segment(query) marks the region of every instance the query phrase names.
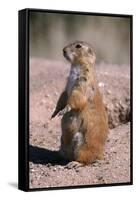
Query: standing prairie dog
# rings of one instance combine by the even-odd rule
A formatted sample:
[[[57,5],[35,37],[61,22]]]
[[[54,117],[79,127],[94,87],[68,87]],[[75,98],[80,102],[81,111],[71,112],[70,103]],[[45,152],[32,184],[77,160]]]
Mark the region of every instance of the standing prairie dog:
[[[65,89],[62,93],[59,99],[55,110],[52,116],[52,118],[56,116],[62,109],[70,108],[70,111],[65,112],[62,118],[61,123],[62,131],[60,152],[62,156],[70,161],[77,161],[84,164],[88,164],[91,163],[97,159],[101,159],[103,156],[104,145],[107,137],[108,131],[108,121],[107,116],[100,92],[98,86],[95,74],[95,67],[94,69],[95,61],[95,54],[91,46],[84,42],[78,41],[65,47],[63,50],[64,57],[71,63],[71,68],[70,72]]]

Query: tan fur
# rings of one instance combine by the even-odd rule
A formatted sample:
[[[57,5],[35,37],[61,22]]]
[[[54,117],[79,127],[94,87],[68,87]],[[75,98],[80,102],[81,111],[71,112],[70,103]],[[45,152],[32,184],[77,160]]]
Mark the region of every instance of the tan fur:
[[[91,47],[87,43],[81,42],[76,42],[67,46],[63,49],[64,55],[71,64],[71,67],[78,68],[77,78],[69,77],[67,85],[70,85],[69,81],[73,80],[72,81],[72,87],[70,86],[69,92],[66,85],[65,90],[67,94],[67,98],[65,104],[71,108],[71,110],[65,113],[62,119],[61,125],[62,127],[61,146],[60,151],[64,158],[77,161],[86,164],[93,162],[97,159],[101,159],[103,156],[104,145],[107,137],[108,131],[108,123],[107,116],[100,92],[98,86],[95,74],[94,63],[95,65],[95,54]],[[58,110],[55,112],[59,112],[59,108]]]

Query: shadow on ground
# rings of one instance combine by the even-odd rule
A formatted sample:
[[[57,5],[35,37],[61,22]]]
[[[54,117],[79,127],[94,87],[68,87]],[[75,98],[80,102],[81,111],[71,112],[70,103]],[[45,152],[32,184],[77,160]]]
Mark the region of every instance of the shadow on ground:
[[[47,149],[36,146],[29,145],[29,161],[30,161],[36,164],[49,164],[49,163],[53,165],[65,165],[69,162],[67,161],[62,159],[59,154],[59,151],[54,151]]]

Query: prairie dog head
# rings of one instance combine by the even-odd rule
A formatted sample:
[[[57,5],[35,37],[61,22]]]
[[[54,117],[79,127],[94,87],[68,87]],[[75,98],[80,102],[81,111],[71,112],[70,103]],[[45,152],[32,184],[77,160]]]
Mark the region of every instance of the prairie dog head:
[[[92,64],[96,63],[95,62],[96,57],[94,52],[91,46],[85,42],[80,41],[76,41],[78,42],[75,42],[66,46],[65,48],[64,46],[63,53],[64,57],[71,63],[73,63],[71,64],[77,63],[86,59],[88,61]]]

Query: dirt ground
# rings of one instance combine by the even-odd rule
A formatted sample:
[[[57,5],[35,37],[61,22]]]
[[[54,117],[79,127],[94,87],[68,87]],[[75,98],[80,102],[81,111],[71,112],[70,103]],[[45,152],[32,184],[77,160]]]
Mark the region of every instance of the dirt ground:
[[[58,153],[60,142],[61,132],[60,125],[61,117],[57,117],[52,120],[50,118],[56,105],[58,98],[64,87],[70,68],[69,64],[61,62],[32,58],[30,61],[30,130],[29,141],[30,145],[29,150],[30,184],[29,182],[30,188],[42,188],[55,187],[68,186],[101,184],[120,183],[130,182],[130,114],[130,72],[129,66],[123,65],[120,66],[116,65],[111,65],[102,63],[96,66],[96,71],[100,89],[103,95],[104,102],[107,108],[109,121],[110,132],[105,147],[104,159],[84,167],[74,167],[65,161],[59,160]]]

